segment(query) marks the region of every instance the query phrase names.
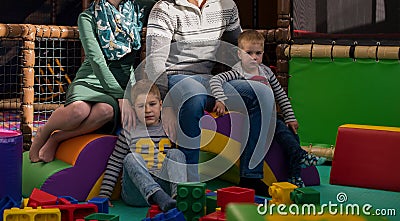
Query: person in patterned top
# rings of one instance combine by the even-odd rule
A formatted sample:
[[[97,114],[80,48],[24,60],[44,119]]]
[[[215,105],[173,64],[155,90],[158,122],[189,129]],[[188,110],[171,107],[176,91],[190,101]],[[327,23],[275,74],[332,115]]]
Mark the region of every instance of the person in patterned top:
[[[114,134],[120,124],[133,124],[133,111],[129,105],[124,105],[124,93],[129,80],[134,81],[133,77],[134,63],[138,51],[141,46],[140,35],[142,28],[142,12],[135,0],[96,0],[91,3],[90,7],[80,14],[78,20],[79,37],[84,50],[85,58],[76,74],[74,79],[67,89],[65,105],[56,109],[45,124],[39,128],[30,148],[29,157],[32,162],[49,162],[54,160],[59,143],[70,138],[93,132],[97,133]]]
[[[122,169],[122,189],[121,196],[124,202],[132,206],[149,206],[149,204],[157,204],[163,212],[175,207],[176,203],[175,199],[177,188],[177,183],[187,181],[185,156],[180,150],[176,149],[174,144],[170,142],[164,131],[160,118],[162,105],[159,89],[152,81],[144,79],[137,82],[131,89],[131,98],[136,115],[138,124],[130,130],[124,128],[119,135],[115,148],[108,162],[100,190],[100,197],[110,198]]]
[[[215,75],[210,80],[210,85],[212,93],[216,100],[213,110],[220,116],[224,114],[226,110],[225,103],[228,99],[224,92],[223,85],[230,81],[237,80],[249,80],[258,81],[267,85],[272,89],[277,105],[282,113],[283,117],[277,117],[276,121],[274,138],[284,149],[289,159],[289,176],[288,181],[300,187],[305,186],[300,176],[301,168],[307,167],[313,165],[319,165],[324,163],[326,158],[316,156],[308,153],[301,148],[298,133],[297,135],[298,123],[296,119],[290,102],[286,94],[271,69],[262,63],[264,48],[264,38],[262,34],[255,30],[248,30],[241,33],[238,39],[238,47],[239,45],[238,56],[241,61],[233,66],[232,70]]]
[[[217,63],[232,66],[237,62],[235,49],[238,37],[242,30],[240,24],[238,8],[233,0],[161,0],[154,5],[150,13],[147,25],[146,40],[146,60],[144,69],[149,79],[154,80],[160,89],[163,100],[163,124],[166,132],[170,139],[177,141],[179,149],[185,153],[187,165],[188,182],[200,181],[198,170],[201,134],[200,121],[208,107],[213,106],[214,101],[209,90],[209,81],[215,69]],[[237,85],[233,86],[237,92],[237,99],[245,102],[235,105],[234,111],[247,112],[251,122],[247,127],[243,127],[243,134],[248,134],[248,141],[243,143],[243,152],[240,165],[242,167],[240,177],[242,184],[255,190],[257,195],[268,195],[268,186],[262,183],[263,173],[261,153],[265,152],[265,137],[269,136],[267,127],[260,126],[269,121],[273,97],[272,92],[264,90],[265,85],[249,85]],[[267,113],[260,110],[268,109]],[[258,97],[254,94],[263,94]],[[249,96],[255,99],[247,99]]]

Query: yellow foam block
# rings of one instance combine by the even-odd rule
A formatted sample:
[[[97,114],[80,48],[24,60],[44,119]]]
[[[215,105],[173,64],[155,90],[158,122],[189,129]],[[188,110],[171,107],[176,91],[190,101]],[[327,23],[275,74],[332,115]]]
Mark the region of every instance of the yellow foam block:
[[[202,151],[210,152],[216,154],[221,154],[222,157],[221,160],[227,160],[227,163],[235,162],[235,166],[239,167],[239,157],[240,153],[241,143],[230,138],[224,135],[211,130],[206,129],[202,129],[201,146]],[[263,182],[270,186],[277,181],[276,177],[269,166],[265,161],[264,163],[263,176],[264,174]],[[199,169],[201,173],[210,174],[210,171],[212,168],[201,166]],[[236,175],[239,177],[239,174]]]
[[[4,210],[3,216],[3,220],[6,221],[10,220],[10,221],[14,220],[29,221],[61,221],[61,213],[59,209],[57,208],[53,208],[43,209],[39,206],[36,210],[31,207],[27,207],[22,209],[17,208],[13,208]]]
[[[86,199],[86,201],[87,201],[99,195],[102,182],[104,175],[104,173],[103,173],[96,182],[92,188]],[[121,176],[120,176],[114,188],[114,190],[111,196],[111,200],[117,200],[120,198],[120,194],[122,189],[121,182]]]
[[[217,154],[222,154],[226,159],[230,159],[232,161],[236,162],[237,159],[239,159],[240,153],[241,143],[230,138],[224,135],[210,130],[204,129],[202,130],[201,143],[201,150]]]
[[[396,132],[400,132],[400,128],[396,127],[378,126],[367,125],[349,124],[345,124],[338,127],[341,128],[347,128],[364,129],[374,130],[387,131]]]

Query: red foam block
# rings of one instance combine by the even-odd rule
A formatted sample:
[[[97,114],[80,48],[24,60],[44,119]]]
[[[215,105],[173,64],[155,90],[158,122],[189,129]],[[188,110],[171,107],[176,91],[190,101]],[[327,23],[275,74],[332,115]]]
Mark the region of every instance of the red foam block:
[[[159,207],[158,205],[153,205],[155,204],[151,205],[149,209],[148,210],[146,217],[151,218],[152,218],[158,214],[163,212]]]
[[[220,207],[222,212],[225,212],[225,208],[228,203],[253,203],[254,201],[255,194],[255,190],[251,189],[233,186],[229,187],[223,188],[217,190],[217,205]]]
[[[214,212],[202,217],[200,217],[199,221],[226,221],[226,218],[224,213],[220,211],[215,211],[217,212]]]
[[[400,128],[354,125],[343,125],[339,127],[338,132],[334,156],[332,163],[330,178],[330,183],[333,184],[394,191],[400,191],[400,177],[397,172],[400,171],[399,157],[400,155]]]
[[[87,216],[91,214],[96,213],[98,212],[98,208],[95,204],[89,203],[84,203],[80,204],[74,204],[54,205],[46,205],[41,208],[47,209],[45,208],[56,208],[60,209],[61,215],[61,220],[64,221],[75,221],[80,219],[84,219]]]
[[[38,206],[51,205],[55,205],[57,202],[58,197],[41,190],[34,188],[29,198],[27,207],[37,208]]]

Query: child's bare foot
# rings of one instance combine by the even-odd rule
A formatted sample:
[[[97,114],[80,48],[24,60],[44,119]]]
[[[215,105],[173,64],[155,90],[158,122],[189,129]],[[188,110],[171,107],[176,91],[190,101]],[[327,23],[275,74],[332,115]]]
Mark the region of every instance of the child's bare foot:
[[[58,147],[59,143],[55,137],[56,133],[53,133],[47,140],[47,141],[40,150],[39,153],[39,157],[41,161],[46,162],[50,162],[54,160],[56,151]]]
[[[31,147],[30,146],[29,157],[30,159],[33,163],[41,161],[40,157],[39,156],[39,152],[42,147],[45,143],[47,139],[41,136],[42,128],[43,127],[39,127],[37,131],[36,135],[33,140]]]

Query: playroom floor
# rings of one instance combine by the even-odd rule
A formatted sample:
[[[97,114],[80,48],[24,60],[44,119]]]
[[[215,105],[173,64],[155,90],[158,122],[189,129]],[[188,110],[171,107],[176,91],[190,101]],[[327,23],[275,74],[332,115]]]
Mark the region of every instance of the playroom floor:
[[[395,221],[400,221],[400,192],[394,192],[353,187],[333,185],[329,184],[329,178],[331,166],[328,165],[317,166],[320,176],[321,182],[321,186],[313,186],[314,189],[320,192],[321,198],[321,203],[329,203],[330,200],[333,203],[337,203],[337,195],[340,193],[345,193],[347,197],[347,203],[358,204],[360,207],[365,204],[371,204],[373,209],[395,209],[397,216],[386,216],[386,220]],[[140,208],[136,208],[127,206],[121,201],[113,201],[114,207],[110,208],[110,214],[118,214],[120,217],[120,221],[139,221],[145,218],[148,207]],[[219,180],[214,180],[207,183],[207,188],[213,190],[232,185],[232,184]],[[371,220],[367,217],[362,217],[366,220]],[[370,218],[374,220],[373,217]]]

